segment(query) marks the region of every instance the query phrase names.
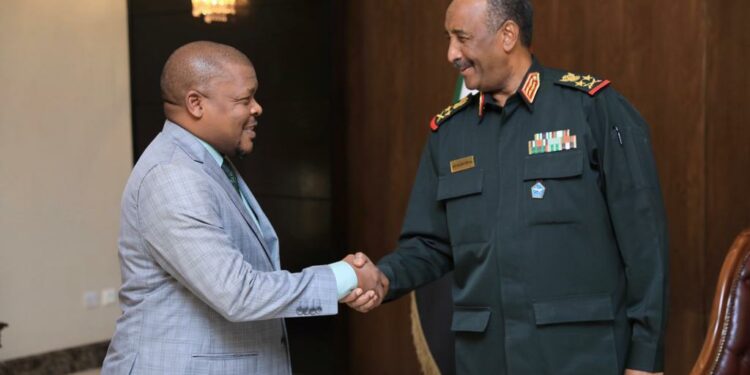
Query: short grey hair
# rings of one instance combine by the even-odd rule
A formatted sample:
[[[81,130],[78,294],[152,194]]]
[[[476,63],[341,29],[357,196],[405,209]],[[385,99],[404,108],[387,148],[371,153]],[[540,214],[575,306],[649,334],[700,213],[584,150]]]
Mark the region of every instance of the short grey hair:
[[[520,28],[520,39],[522,44],[527,47],[531,47],[533,32],[533,8],[530,0],[487,0],[487,11],[488,15],[487,24],[489,30],[498,31],[506,21],[511,20],[518,24]]]

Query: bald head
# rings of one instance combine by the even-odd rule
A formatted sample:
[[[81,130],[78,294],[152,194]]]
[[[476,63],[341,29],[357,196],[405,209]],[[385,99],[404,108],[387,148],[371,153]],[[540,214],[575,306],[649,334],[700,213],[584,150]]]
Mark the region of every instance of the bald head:
[[[226,66],[231,65],[253,66],[251,62],[245,54],[230,46],[207,41],[197,41],[181,46],[170,55],[163,69],[160,82],[162,99],[165,103],[182,106],[185,96],[190,89],[205,92],[209,91],[211,82],[226,75]]]

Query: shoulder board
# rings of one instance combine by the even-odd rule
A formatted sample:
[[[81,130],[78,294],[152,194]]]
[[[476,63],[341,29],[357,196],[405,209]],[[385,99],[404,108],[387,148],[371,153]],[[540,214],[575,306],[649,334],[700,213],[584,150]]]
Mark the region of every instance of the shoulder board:
[[[433,132],[437,131],[440,125],[456,113],[467,106],[475,95],[474,93],[463,98],[457,102],[446,108],[434,117],[433,118],[430,123],[430,127]]]
[[[589,75],[579,75],[572,73],[566,73],[554,83],[558,85],[570,87],[588,93],[591,97],[610,84],[610,80],[604,80],[598,79]]]

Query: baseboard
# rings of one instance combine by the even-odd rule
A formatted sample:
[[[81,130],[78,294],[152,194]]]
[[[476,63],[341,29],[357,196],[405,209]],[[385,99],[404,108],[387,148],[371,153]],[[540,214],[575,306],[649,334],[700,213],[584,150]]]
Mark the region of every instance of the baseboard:
[[[109,345],[109,341],[95,343],[36,355],[0,362],[0,375],[48,375],[67,374],[101,367]]]

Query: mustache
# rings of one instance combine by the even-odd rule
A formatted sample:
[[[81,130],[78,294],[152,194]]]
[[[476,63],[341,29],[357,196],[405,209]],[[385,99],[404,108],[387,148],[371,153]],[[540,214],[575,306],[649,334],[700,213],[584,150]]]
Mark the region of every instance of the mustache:
[[[471,63],[465,60],[459,59],[457,59],[453,61],[452,64],[456,69],[461,70],[468,68],[471,66]]]

